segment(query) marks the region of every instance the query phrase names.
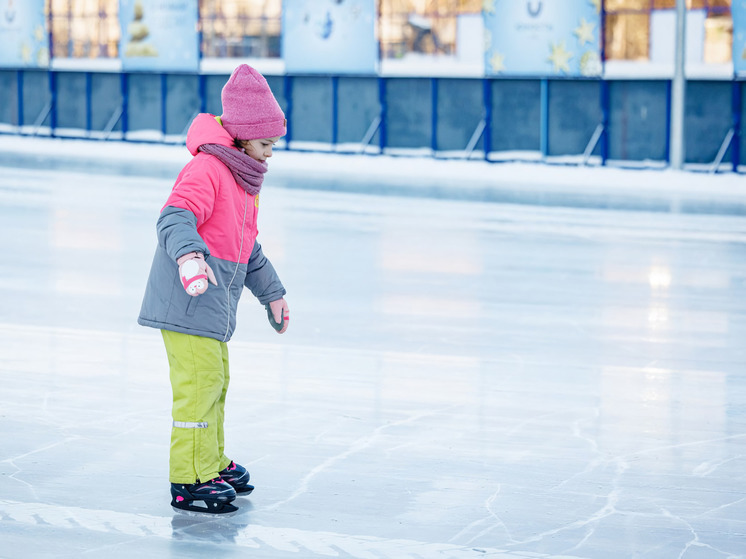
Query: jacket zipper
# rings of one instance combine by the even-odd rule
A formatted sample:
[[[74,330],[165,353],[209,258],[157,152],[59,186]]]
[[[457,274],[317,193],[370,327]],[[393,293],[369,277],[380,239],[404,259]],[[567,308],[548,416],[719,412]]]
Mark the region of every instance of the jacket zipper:
[[[239,252],[234,273],[229,283],[227,291],[227,300],[229,313],[223,342],[226,342],[229,332],[230,327],[231,307],[230,291],[238,271],[240,265],[240,261],[244,240],[244,232],[246,219],[248,208],[248,192],[244,190],[244,213],[241,231],[241,236]]]

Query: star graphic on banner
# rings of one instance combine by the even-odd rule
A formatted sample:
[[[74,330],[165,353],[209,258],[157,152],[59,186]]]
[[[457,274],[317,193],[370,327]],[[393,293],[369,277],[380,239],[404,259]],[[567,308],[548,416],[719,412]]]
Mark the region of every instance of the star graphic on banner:
[[[31,51],[31,47],[26,43],[21,44],[21,58],[24,64],[27,64],[31,62],[32,55]]]
[[[497,0],[483,0],[482,5],[483,12],[491,14],[495,14],[495,1]]]
[[[39,25],[35,27],[34,33],[36,40],[40,42],[44,40],[45,38],[45,31],[43,26]]]
[[[38,49],[40,50],[37,53],[37,64],[41,67],[45,67],[49,65],[49,51],[46,47]]]
[[[601,9],[601,0],[588,0],[590,4],[594,6],[595,8],[597,13],[600,13]]]
[[[483,52],[487,53],[491,48],[492,44],[492,37],[491,33],[489,29],[484,29],[483,46]]]
[[[505,56],[502,54],[495,51],[490,59],[490,66],[493,73],[499,73],[505,69],[504,60]]]
[[[573,55],[572,53],[566,50],[564,40],[558,43],[549,45],[551,53],[547,60],[553,64],[553,70],[558,73],[559,71],[570,72],[569,61]]]
[[[586,43],[593,43],[593,33],[595,25],[592,23],[588,22],[582,17],[579,25],[573,32],[577,37],[580,44],[582,46]]]
[[[602,72],[602,66],[599,53],[590,49],[582,55],[580,59],[580,67],[581,75],[586,76],[599,76]]]

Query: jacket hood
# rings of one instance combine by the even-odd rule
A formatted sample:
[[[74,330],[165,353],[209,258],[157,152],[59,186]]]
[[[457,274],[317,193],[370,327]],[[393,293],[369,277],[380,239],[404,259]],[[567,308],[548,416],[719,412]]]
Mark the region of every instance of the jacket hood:
[[[206,113],[202,113],[197,115],[191,124],[187,133],[186,146],[192,155],[196,155],[200,146],[204,144],[209,143],[232,147],[234,146],[234,141],[230,134],[226,131],[214,115]]]

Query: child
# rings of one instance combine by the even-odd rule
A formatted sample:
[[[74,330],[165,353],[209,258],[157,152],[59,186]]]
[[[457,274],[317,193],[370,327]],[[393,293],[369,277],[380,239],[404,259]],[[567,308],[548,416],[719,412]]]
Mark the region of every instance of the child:
[[[245,63],[236,69],[222,90],[223,115],[200,114],[193,120],[187,135],[187,147],[194,157],[181,171],[157,222],[158,244],[137,323],[161,329],[168,357],[173,395],[170,473],[172,505],[179,509],[220,514],[237,510],[231,503],[238,493],[251,493],[248,471],[224,455],[224,407],[229,378],[227,342],[235,329],[237,304],[245,285],[266,306],[270,322],[280,334],[288,328],[289,312],[284,287],[256,239],[259,193],[273,145],[286,133],[286,119],[263,76]]]

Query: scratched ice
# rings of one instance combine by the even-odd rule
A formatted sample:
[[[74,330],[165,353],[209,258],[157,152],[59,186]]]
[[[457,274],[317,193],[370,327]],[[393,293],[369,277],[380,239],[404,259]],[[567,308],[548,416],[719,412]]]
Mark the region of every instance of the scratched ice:
[[[5,242],[0,277],[3,289],[0,323],[0,558],[52,557],[473,558],[742,558],[746,552],[746,227],[742,215],[584,209],[377,195],[378,179],[351,178],[372,194],[303,189],[299,177],[269,174],[261,198],[260,239],[287,286],[293,326],[284,337],[273,333],[259,304],[245,294],[231,351],[232,379],[226,418],[228,452],[249,468],[257,488],[251,498],[239,498],[240,514],[227,518],[198,518],[176,513],[169,506],[167,471],[171,403],[166,361],[159,333],[135,324],[154,244],[154,221],[171,184],[171,170],[147,160],[151,173],[117,168],[113,153],[137,148],[112,144],[111,170],[99,160],[90,167],[51,161],[55,150],[38,141],[34,166],[6,154],[0,173],[0,222]],[[324,164],[340,164],[340,183],[361,160],[324,156]],[[293,154],[278,154],[272,165],[294,164]],[[570,171],[544,167],[547,178]],[[702,189],[717,179],[701,175]],[[595,173],[600,189],[607,175]]]

